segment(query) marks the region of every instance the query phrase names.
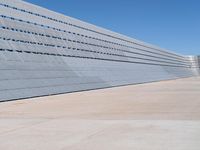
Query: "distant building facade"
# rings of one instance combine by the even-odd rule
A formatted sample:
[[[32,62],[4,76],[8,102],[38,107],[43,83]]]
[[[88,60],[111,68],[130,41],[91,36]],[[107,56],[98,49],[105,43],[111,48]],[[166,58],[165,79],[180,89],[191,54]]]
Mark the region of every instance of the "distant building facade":
[[[86,90],[110,87],[149,82],[195,76],[199,75],[198,58],[184,56],[167,51],[160,48],[96,26],[81,21],[34,5],[20,0],[0,0],[0,101],[25,98],[39,96],[63,93]]]

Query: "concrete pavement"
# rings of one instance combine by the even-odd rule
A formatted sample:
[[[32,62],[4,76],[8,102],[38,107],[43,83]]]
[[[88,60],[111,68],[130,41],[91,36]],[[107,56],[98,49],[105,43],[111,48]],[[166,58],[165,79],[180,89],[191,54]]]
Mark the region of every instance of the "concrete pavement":
[[[146,84],[128,86],[68,94],[30,99],[3,103],[0,103],[0,150],[90,150],[166,150],[200,150],[200,78],[187,78],[177,80],[165,81]]]

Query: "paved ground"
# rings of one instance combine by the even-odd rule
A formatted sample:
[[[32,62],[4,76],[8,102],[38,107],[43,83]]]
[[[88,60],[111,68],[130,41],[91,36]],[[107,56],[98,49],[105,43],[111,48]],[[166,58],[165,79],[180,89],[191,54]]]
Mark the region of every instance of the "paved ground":
[[[12,102],[0,103],[0,150],[200,150],[200,78],[189,78],[184,79],[146,84],[129,86],[107,89],[70,94],[46,97]]]

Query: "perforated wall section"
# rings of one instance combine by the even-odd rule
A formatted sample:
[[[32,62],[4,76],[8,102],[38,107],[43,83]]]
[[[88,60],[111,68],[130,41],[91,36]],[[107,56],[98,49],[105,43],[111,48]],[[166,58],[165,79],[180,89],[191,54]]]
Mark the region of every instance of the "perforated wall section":
[[[86,90],[110,87],[124,85],[141,83],[180,78],[194,76],[199,74],[197,59],[183,56],[165,50],[160,48],[125,36],[60,14],[48,10],[19,0],[0,0],[0,101],[24,98],[63,93]]]

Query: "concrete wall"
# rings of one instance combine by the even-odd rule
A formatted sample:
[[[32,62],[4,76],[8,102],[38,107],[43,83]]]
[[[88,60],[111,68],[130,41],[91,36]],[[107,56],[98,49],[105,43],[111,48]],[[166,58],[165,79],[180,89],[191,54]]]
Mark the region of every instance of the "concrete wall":
[[[38,96],[62,93],[108,87],[149,82],[187,77],[199,75],[199,70],[197,66],[197,60],[193,57],[187,57],[167,51],[158,47],[125,36],[60,14],[48,10],[19,0],[0,0],[0,101]]]

